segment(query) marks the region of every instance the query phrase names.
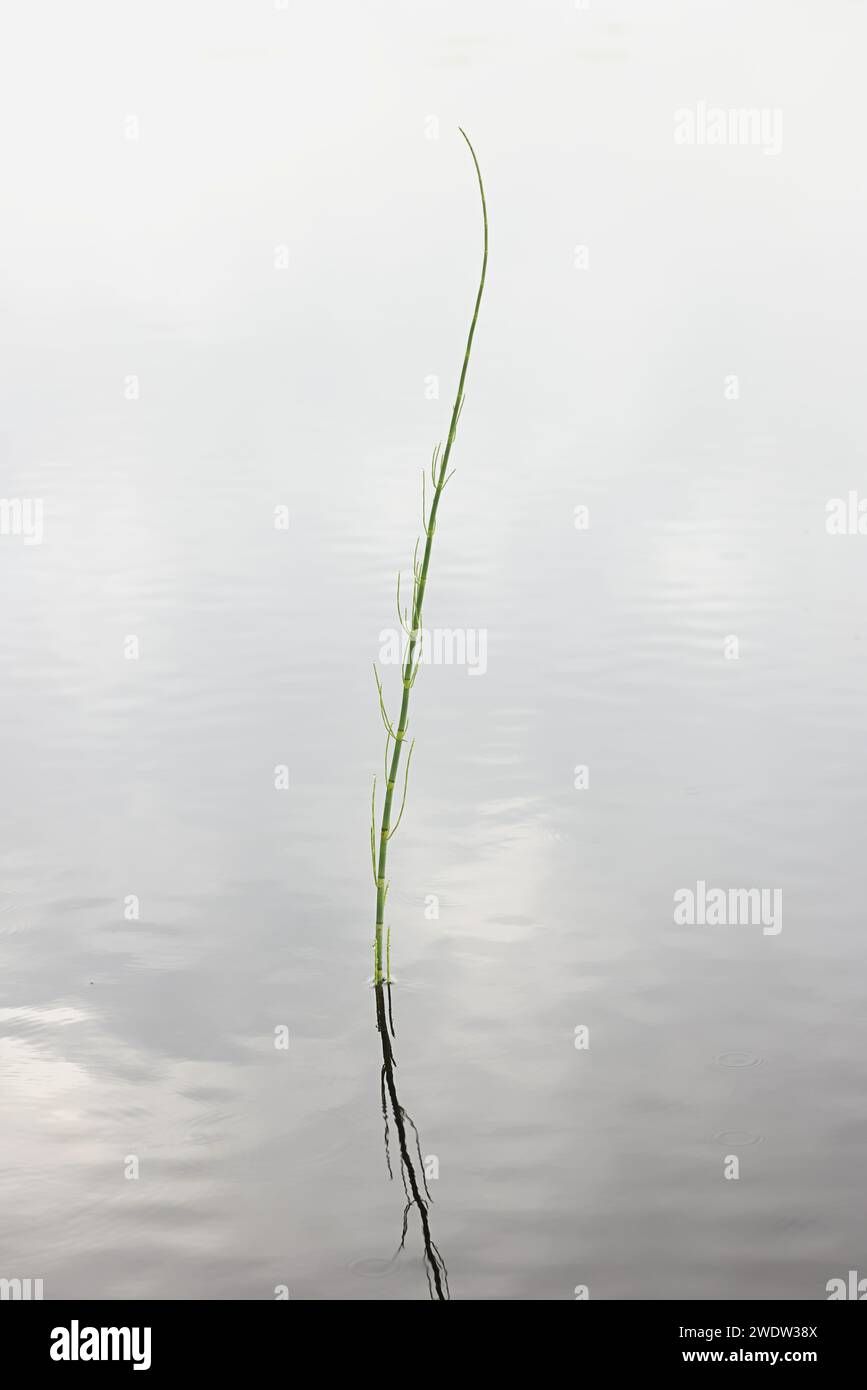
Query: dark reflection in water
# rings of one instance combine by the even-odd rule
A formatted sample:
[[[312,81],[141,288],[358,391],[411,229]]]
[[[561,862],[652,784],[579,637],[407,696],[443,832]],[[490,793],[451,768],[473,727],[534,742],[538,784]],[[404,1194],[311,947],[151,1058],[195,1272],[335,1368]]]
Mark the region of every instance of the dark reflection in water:
[[[427,1186],[418,1133],[415,1123],[399,1102],[394,1076],[396,1065],[392,1043],[395,1035],[390,984],[375,986],[376,1024],[381,1040],[383,1062],[381,1072],[381,1098],[388,1177],[393,1178],[391,1154],[389,1112],[397,1134],[401,1175],[406,1201],[403,1213],[403,1223],[398,1253],[405,1248],[410,1212],[414,1206],[418,1211],[423,1238],[425,1271],[431,1298],[445,1301],[449,1299],[448,1273],[443,1259],[432,1237],[430,1225],[429,1207],[433,1200]],[[412,1140],[408,1140],[408,1129],[412,1130]]]

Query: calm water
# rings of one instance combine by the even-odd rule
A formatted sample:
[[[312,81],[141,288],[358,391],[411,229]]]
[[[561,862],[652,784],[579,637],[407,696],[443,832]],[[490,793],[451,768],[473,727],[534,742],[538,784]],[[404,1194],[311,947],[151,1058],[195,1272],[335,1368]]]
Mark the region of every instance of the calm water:
[[[867,537],[827,535],[825,503],[864,483],[864,227],[862,9],[840,3],[832,33],[816,33],[810,6],[599,4],[586,14],[569,5],[442,4],[415,18],[395,3],[352,6],[153,5],[145,17],[91,3],[95,47],[66,6],[23,19],[4,67],[2,496],[44,500],[44,543],[3,534],[0,849],[0,1276],[44,1278],[46,1297],[272,1298],[389,1299],[456,1298],[648,1298],[823,1298],[826,1280],[865,1265],[867,778]],[[370,780],[383,758],[371,664],[394,617],[394,574],[408,570],[420,512],[419,473],[446,426],[481,254],[477,195],[457,123],[471,131],[486,177],[491,219],[491,275],[432,566],[426,622],[487,632],[487,672],[426,666],[413,691],[415,754],[408,809],[391,851],[392,1025],[370,985],[373,899],[368,849]],[[783,148],[677,146],[672,112],[702,102],[783,110]],[[783,928],[675,924],[672,894],[695,884],[783,889]]]

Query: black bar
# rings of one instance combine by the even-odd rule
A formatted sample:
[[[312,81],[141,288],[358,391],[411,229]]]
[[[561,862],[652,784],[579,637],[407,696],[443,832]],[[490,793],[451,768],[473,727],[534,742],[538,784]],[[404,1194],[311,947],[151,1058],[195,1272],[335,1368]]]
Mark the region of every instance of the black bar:
[[[349,1366],[387,1346],[389,1355],[404,1351],[417,1359],[423,1348],[425,1371],[441,1356],[448,1373],[455,1373],[454,1352],[459,1346],[465,1371],[469,1338],[475,1350],[472,1360],[488,1358],[494,1363],[520,1346],[527,1355],[549,1358],[559,1345],[574,1360],[575,1372],[595,1362],[597,1369],[691,1370],[717,1364],[730,1371],[800,1365],[804,1374],[856,1369],[861,1358],[867,1321],[856,1302],[708,1302],[682,1301],[570,1302],[568,1307],[542,1303],[456,1302],[443,1310],[424,1302],[391,1310],[378,1303],[211,1301],[114,1301],[0,1302],[4,1372],[99,1376],[100,1372],[134,1375],[135,1360],[141,1364],[140,1382],[191,1371],[219,1379],[272,1364],[296,1375],[313,1354],[323,1368],[345,1357]],[[107,1359],[83,1359],[94,1349]],[[73,1359],[53,1359],[52,1349]]]

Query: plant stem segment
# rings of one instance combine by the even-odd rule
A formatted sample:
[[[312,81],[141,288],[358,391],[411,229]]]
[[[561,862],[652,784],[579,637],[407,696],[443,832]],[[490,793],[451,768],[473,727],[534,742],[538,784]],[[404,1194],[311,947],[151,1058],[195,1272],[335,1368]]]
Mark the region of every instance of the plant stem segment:
[[[485,281],[488,256],[488,221],[482,177],[475,152],[465,132],[461,129],[461,133],[469,148],[476,171],[481,198],[484,230],[484,249],[481,274],[445,448],[435,450],[431,466],[433,493],[429,514],[424,518],[425,544],[421,562],[414,558],[414,584],[410,626],[407,630],[409,641],[402,673],[403,692],[398,722],[396,727],[387,719],[377,674],[381,710],[386,729],[386,785],[377,853],[375,838],[375,781],[371,837],[371,848],[376,888],[376,918],[374,958],[374,984],[383,982],[383,930],[388,883],[386,877],[388,842],[396,827],[391,824],[393,798],[408,728],[410,693],[417,675],[421,652],[422,613],[440,499],[450,476],[448,466],[464,399],[464,388]],[[406,770],[408,779],[411,745]],[[404,786],[404,804],[406,793],[406,780]]]

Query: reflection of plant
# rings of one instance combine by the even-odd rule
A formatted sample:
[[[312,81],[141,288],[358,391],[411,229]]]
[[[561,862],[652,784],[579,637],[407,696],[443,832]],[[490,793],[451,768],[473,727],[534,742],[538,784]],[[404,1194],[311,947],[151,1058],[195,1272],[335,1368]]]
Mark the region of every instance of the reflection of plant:
[[[448,1273],[443,1259],[432,1237],[429,1216],[429,1205],[432,1200],[427,1184],[417,1128],[398,1100],[394,1076],[395,1062],[392,1045],[394,1032],[391,1005],[391,986],[380,983],[375,987],[377,1027],[381,1038],[383,1061],[381,1073],[381,1099],[386,1155],[389,1177],[393,1178],[389,1138],[389,1108],[397,1134],[401,1174],[406,1198],[399,1251],[404,1250],[410,1210],[413,1206],[417,1207],[421,1224],[424,1249],[424,1266],[431,1298],[443,1301],[449,1300]],[[415,1168],[411,1147],[417,1156],[421,1182]],[[410,1144],[407,1125],[413,1130],[414,1144]],[[387,1005],[385,994],[386,988],[388,992]]]
[[[402,750],[407,734],[410,692],[417,676],[421,653],[416,660],[416,648],[420,643],[423,605],[440,498],[449,479],[448,465],[464,400],[464,387],[485,280],[488,254],[488,226],[484,189],[476,155],[465,132],[460,130],[473,158],[481,196],[484,232],[484,250],[481,275],[445,448],[436,445],[431,462],[432,497],[429,514],[427,508],[425,472],[422,472],[422,517],[426,540],[421,562],[418,558],[420,538],[416,541],[413,563],[413,591],[411,609],[401,608],[399,575],[397,587],[398,619],[408,638],[408,649],[402,672],[403,693],[397,727],[393,725],[386,711],[380,679],[374,665],[381,714],[387,735],[384,760],[386,789],[381,822],[377,863],[376,834],[376,777],[373,786],[370,838],[373,873],[376,888],[376,913],[374,983],[379,984],[385,977],[383,970],[383,927],[388,884],[385,876],[388,842],[397,829],[405,807],[409,770],[414,740],[407,757],[401,806],[394,826],[391,822],[393,796],[399,770]],[[390,979],[390,952],[387,946],[386,974]]]

